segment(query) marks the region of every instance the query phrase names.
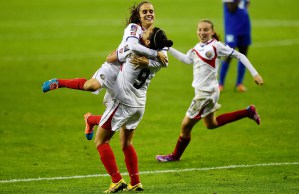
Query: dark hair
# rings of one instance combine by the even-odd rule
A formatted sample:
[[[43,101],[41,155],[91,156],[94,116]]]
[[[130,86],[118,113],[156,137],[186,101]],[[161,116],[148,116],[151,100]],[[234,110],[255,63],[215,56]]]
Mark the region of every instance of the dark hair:
[[[170,47],[174,44],[173,43],[171,40],[168,40],[166,35],[164,31],[157,27],[154,27],[151,34],[149,36],[150,43],[149,48],[156,50],[159,50],[165,47]]]
[[[208,19],[203,19],[202,21],[201,19],[199,23],[204,22],[209,23],[210,24],[212,29],[215,31],[214,29],[214,25],[212,21]],[[214,38],[218,41],[222,40],[220,39],[220,35],[215,32],[213,36],[211,37]]]
[[[140,7],[144,4],[146,3],[153,4],[148,1],[143,1],[141,2],[140,2],[137,6],[135,2],[134,4],[131,8],[130,6],[130,15],[131,13],[129,20],[127,17],[126,24],[127,25],[131,23],[139,24],[141,23],[140,20],[140,14],[139,16]]]

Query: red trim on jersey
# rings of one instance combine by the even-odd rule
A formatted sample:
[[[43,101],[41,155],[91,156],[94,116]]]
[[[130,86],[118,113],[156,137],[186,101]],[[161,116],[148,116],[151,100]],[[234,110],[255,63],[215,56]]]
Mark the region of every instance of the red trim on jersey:
[[[111,125],[112,119],[115,113],[119,106],[120,105],[118,105],[110,116],[104,124],[100,126],[106,130],[110,130],[111,132],[112,126]]]
[[[213,46],[212,45],[215,54],[214,58],[210,59],[207,59],[203,57],[194,49],[191,50],[194,51],[197,56],[206,63],[213,67],[214,69],[215,67],[215,63],[217,56],[216,48]]]

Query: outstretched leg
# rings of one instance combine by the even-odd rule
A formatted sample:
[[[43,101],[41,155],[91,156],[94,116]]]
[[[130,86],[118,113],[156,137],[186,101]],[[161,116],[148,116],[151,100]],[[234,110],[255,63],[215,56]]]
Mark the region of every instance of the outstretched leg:
[[[260,123],[260,118],[258,114],[254,105],[250,105],[245,109],[239,110],[232,112],[223,114],[216,117],[215,117],[214,113],[212,113],[207,116],[203,119],[205,124],[206,125],[208,129],[212,129],[217,128],[226,124],[229,123],[245,118],[249,118],[253,120],[259,125]]]
[[[54,78],[52,79],[47,81],[43,83],[42,88],[43,92],[46,92],[60,88],[68,88],[77,90],[90,91],[95,91],[101,88],[101,85],[97,79],[93,78],[89,79],[91,80],[87,80],[84,78],[65,79],[58,79]]]

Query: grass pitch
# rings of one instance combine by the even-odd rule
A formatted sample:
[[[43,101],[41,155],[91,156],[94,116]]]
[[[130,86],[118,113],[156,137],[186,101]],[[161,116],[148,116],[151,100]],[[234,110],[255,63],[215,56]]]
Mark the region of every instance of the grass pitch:
[[[129,7],[134,1],[113,0],[109,1],[93,0],[59,0],[28,1],[12,0],[0,4],[0,68],[1,89],[0,101],[1,105],[0,148],[0,193],[100,193],[108,187],[110,182],[92,141],[85,140],[83,114],[89,111],[95,114],[102,114],[105,108],[101,104],[103,93],[97,96],[85,92],[63,89],[43,94],[40,86],[45,80],[55,77],[61,78],[90,77],[99,67],[108,53],[116,48],[121,39]],[[236,61],[232,62],[226,82],[226,87],[220,98],[222,107],[217,114],[231,111],[255,104],[262,119],[262,126],[257,126],[248,118],[214,130],[206,130],[203,124],[199,123],[193,130],[191,142],[180,162],[168,163],[157,163],[154,155],[171,153],[179,135],[181,121],[193,97],[192,80],[192,67],[181,63],[170,56],[169,68],[161,71],[154,79],[149,89],[145,116],[137,129],[134,142],[138,155],[142,183],[146,193],[299,193],[298,120],[299,109],[298,86],[299,15],[297,9],[299,4],[296,0],[251,1],[250,9],[252,24],[253,43],[249,51],[249,59],[264,78],[265,83],[263,87],[256,86],[247,71],[245,85],[250,89],[246,94],[235,93],[233,89],[236,75]],[[222,5],[220,1],[187,1],[153,0],[156,11],[156,26],[161,27],[174,42],[174,47],[185,52],[197,43],[196,30],[197,22],[203,18],[213,19],[217,31],[223,35],[222,12]],[[121,172],[126,172],[117,133],[111,143]],[[124,178],[129,182],[129,177],[124,173]]]

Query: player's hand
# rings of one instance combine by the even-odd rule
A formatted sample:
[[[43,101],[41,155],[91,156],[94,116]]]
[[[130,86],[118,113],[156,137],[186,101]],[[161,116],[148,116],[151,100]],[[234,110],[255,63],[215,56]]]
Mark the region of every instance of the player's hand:
[[[132,54],[131,57],[131,62],[135,67],[134,69],[145,67],[147,67],[149,63],[149,61],[145,56],[141,56],[134,54]]]
[[[162,63],[165,67],[168,62],[168,61],[167,57],[163,54],[164,53],[160,51],[157,53],[157,57],[160,62],[162,62]]]
[[[261,86],[261,84],[262,86],[264,82],[263,81],[262,77],[258,74],[254,76],[254,80],[256,84]]]

